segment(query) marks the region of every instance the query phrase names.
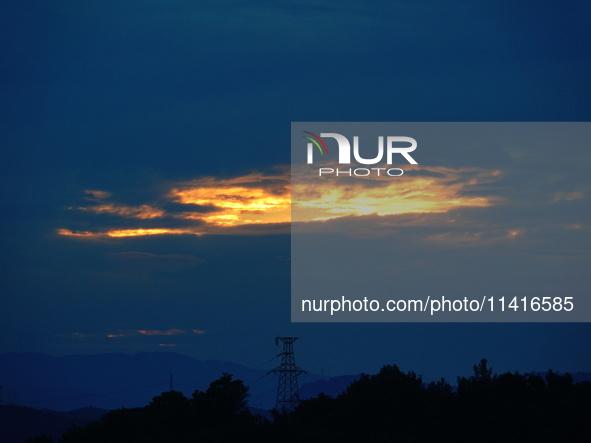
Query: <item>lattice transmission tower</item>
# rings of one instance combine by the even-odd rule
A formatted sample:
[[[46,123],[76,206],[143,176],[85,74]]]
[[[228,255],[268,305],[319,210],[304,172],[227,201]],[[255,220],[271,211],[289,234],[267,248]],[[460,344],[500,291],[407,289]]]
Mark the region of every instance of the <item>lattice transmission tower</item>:
[[[299,396],[298,375],[307,372],[296,365],[294,353],[293,344],[297,339],[297,337],[276,337],[275,344],[283,343],[283,351],[277,356],[281,355],[281,365],[270,371],[271,372],[279,375],[275,409],[282,414],[292,413],[300,400]]]

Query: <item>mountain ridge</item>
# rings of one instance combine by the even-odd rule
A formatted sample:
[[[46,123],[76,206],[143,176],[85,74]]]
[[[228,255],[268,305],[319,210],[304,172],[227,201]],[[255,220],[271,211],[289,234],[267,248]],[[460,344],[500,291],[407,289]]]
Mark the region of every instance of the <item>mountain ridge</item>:
[[[39,353],[0,353],[0,385],[4,387],[4,402],[25,406],[63,411],[67,411],[87,406],[92,406],[108,410],[123,407],[142,407],[156,395],[170,389],[170,376],[173,376],[174,389],[189,395],[197,389],[203,390],[223,373],[230,373],[236,378],[243,380],[250,390],[250,405],[260,409],[269,409],[274,406],[277,377],[267,375],[268,369],[250,368],[242,364],[220,360],[200,360],[175,352],[144,352],[135,354],[111,353],[56,356]],[[306,379],[316,381],[321,377],[311,374]]]

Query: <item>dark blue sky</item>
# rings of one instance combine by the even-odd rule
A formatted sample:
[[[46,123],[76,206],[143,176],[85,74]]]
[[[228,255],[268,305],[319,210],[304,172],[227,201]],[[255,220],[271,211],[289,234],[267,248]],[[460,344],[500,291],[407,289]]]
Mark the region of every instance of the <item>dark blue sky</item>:
[[[117,203],[129,207],[160,202],[173,186],[206,177],[225,180],[253,173],[280,174],[275,167],[290,164],[290,121],[591,121],[590,3],[584,1],[520,3],[507,1],[397,2],[242,2],[184,1],[4,2],[0,16],[2,105],[0,109],[2,224],[0,320],[0,351],[35,351],[55,354],[140,351],[170,349],[202,359],[226,359],[254,365],[274,355],[273,337],[292,333],[302,338],[296,347],[301,364],[311,371],[338,374],[377,370],[382,364],[394,363],[432,378],[470,372],[471,365],[485,356],[497,370],[591,370],[590,324],[405,324],[289,324],[289,235],[161,235],[91,240],[56,235],[58,228],[85,231],[111,226],[133,228],[135,222],[110,213],[95,214],[71,209],[89,204],[87,189],[108,192]],[[490,152],[473,152],[473,160],[499,168]],[[588,229],[571,242],[588,245]],[[576,208],[580,222],[589,222],[589,212]]]

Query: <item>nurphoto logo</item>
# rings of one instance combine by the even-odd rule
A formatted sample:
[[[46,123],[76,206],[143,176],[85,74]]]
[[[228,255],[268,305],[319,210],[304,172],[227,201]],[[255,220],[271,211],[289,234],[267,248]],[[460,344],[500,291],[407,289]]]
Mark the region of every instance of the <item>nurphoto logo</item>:
[[[351,165],[351,152],[356,163],[363,165],[376,165],[385,159],[387,165],[392,165],[396,155],[400,155],[410,164],[418,164],[410,154],[417,148],[417,142],[414,138],[403,136],[377,136],[377,155],[372,158],[365,158],[361,156],[359,136],[353,136],[352,150],[351,143],[347,137],[338,133],[323,133],[317,134],[307,131],[303,131],[306,135],[302,136],[307,140],[307,164],[313,165],[315,155],[325,156],[330,153],[325,138],[335,139],[338,149],[338,163],[342,165]],[[370,168],[364,167],[355,168],[321,167],[317,169],[320,176],[330,175],[335,176],[363,177],[373,175],[401,176],[405,172],[399,168],[374,167]]]

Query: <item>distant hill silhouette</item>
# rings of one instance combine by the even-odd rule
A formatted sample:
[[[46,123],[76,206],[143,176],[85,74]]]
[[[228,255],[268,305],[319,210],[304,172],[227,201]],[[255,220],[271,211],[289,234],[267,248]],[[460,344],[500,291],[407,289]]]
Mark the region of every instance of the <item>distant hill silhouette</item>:
[[[3,388],[4,403],[63,411],[67,411],[87,406],[109,409],[140,407],[146,404],[156,395],[168,389],[170,374],[174,376],[174,388],[188,395],[196,389],[203,389],[222,373],[231,373],[245,382],[250,388],[250,406],[261,409],[269,409],[274,406],[276,393],[277,377],[271,374],[266,376],[268,369],[252,369],[236,363],[215,360],[201,361],[174,352],[155,352],[157,353],[77,355],[59,357],[36,353],[0,353],[0,384]],[[300,382],[317,381],[320,377],[310,374],[301,378]]]

